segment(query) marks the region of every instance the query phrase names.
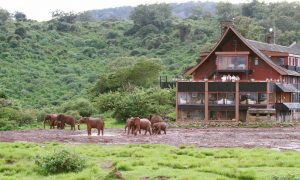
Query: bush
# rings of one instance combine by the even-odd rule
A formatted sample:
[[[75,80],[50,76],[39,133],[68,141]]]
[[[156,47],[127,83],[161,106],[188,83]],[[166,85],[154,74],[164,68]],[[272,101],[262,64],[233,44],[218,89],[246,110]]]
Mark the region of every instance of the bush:
[[[151,89],[147,89],[149,90],[135,88],[130,92],[112,92],[101,94],[95,99],[96,105],[99,110],[103,112],[108,111],[112,111],[114,117],[120,120],[124,120],[131,116],[135,116],[144,117],[152,113],[155,113],[165,115],[173,111],[174,111],[175,103],[174,96],[175,90]]]
[[[43,157],[37,156],[35,162],[35,163],[40,169],[42,173],[47,174],[67,173],[68,172],[78,172],[82,170],[86,165],[86,160],[74,153],[72,153],[66,150],[61,150],[48,155],[47,155]]]
[[[0,130],[9,130],[18,129],[18,127],[19,127],[31,124],[34,122],[35,113],[31,111],[23,111],[19,110],[9,107],[4,107],[0,108]]]
[[[86,99],[81,98],[74,101],[69,101],[63,104],[62,106],[62,110],[64,113],[72,111],[76,111],[78,112],[80,116],[86,116],[84,117],[90,116],[95,112],[95,108],[93,106],[91,102]]]

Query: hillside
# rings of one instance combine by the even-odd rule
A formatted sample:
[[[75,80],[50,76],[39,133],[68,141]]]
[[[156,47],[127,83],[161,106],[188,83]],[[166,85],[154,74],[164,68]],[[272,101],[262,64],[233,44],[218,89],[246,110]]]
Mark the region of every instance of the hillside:
[[[212,28],[207,30],[206,26],[211,23],[217,27],[218,23],[216,19],[212,19],[209,21],[199,21],[189,20],[193,26],[192,33],[197,29],[202,28],[207,32],[196,38],[193,36],[182,42],[178,36],[178,24],[183,23],[181,20],[175,21],[170,32],[157,34],[152,34],[145,38],[124,35],[132,26],[132,21],[111,21],[82,23],[78,22],[73,25],[76,30],[69,32],[64,32],[51,29],[52,22],[41,23],[35,22],[10,22],[6,24],[7,28],[5,34],[2,33],[1,50],[1,56],[0,78],[1,82],[0,89],[11,98],[19,100],[26,106],[42,107],[45,106],[55,106],[75,96],[80,94],[82,90],[90,88],[95,82],[98,76],[106,71],[109,65],[122,60],[144,56],[151,58],[157,58],[161,59],[165,66],[163,74],[174,76],[181,73],[186,66],[194,62],[202,47],[213,42],[212,37],[217,37],[217,33]],[[15,34],[16,29],[21,27],[26,30],[26,36],[23,38]]]
[[[298,30],[300,26],[300,3],[275,3],[267,4],[254,1],[249,3],[236,5],[228,3],[217,3],[215,12],[209,13],[200,8],[190,16],[189,9],[193,3],[182,5],[177,7],[173,5],[158,5],[140,6],[132,11],[134,19],[128,20],[115,20],[111,19],[97,22],[82,18],[78,18],[79,15],[68,13],[59,13],[47,22],[38,22],[30,20],[13,19],[1,8],[0,15],[0,59],[1,63],[0,70],[0,94],[18,102],[24,107],[35,108],[58,106],[72,98],[87,96],[90,88],[94,86],[100,75],[113,71],[116,65],[120,66],[125,62],[136,62],[142,57],[147,59],[154,58],[160,60],[164,66],[160,75],[176,76],[181,74],[185,68],[195,63],[200,52],[209,50],[219,37],[219,23],[221,19],[234,19],[237,28],[246,38],[263,41],[267,28],[274,27],[276,34],[276,40],[278,44],[288,45],[295,41],[300,40],[300,34]],[[174,11],[191,17],[186,19],[180,19],[173,16]],[[153,12],[155,18],[143,15],[144,10]],[[168,17],[159,17],[164,15]]]

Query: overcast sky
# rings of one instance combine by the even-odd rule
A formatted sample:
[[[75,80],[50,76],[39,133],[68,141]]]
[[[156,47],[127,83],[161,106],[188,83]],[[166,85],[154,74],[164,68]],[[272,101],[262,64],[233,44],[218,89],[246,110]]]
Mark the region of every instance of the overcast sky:
[[[58,9],[66,12],[70,11],[77,12],[88,10],[97,9],[101,9],[113,7],[126,6],[136,6],[140,4],[148,4],[165,2],[168,3],[178,3],[192,1],[190,0],[0,0],[0,7],[5,9],[12,13],[18,11],[25,13],[29,19],[32,19],[40,21],[49,20],[51,17],[50,12]],[[249,0],[225,0],[225,1],[234,3],[249,2]],[[270,2],[281,1],[283,0],[265,0],[265,2]],[[286,0],[289,1],[298,1],[296,0]],[[221,1],[219,0],[210,0],[213,1]]]

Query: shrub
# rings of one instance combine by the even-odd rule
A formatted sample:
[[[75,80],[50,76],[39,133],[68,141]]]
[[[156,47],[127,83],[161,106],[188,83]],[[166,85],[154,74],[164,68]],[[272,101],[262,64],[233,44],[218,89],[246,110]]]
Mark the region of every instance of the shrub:
[[[36,158],[35,163],[40,169],[42,173],[47,174],[54,174],[68,172],[78,172],[82,170],[86,165],[86,160],[83,158],[74,153],[72,153],[66,150],[61,150],[59,151],[42,157],[38,156]]]
[[[12,130],[15,129],[16,125],[17,126],[15,121],[12,121],[7,118],[0,118],[0,131]]]
[[[130,92],[112,92],[101,94],[95,99],[96,105],[99,110],[103,112],[108,111],[112,111],[114,117],[120,120],[124,120],[131,116],[135,116],[144,117],[152,113],[155,113],[165,115],[173,111],[174,111],[175,101],[173,95],[173,90],[151,89],[147,89],[149,90],[135,88]]]
[[[69,101],[63,104],[62,106],[62,110],[64,113],[72,111],[76,111],[78,112],[80,116],[90,116],[95,112],[95,108],[93,106],[91,102],[90,102],[86,99],[81,98],[74,101]]]

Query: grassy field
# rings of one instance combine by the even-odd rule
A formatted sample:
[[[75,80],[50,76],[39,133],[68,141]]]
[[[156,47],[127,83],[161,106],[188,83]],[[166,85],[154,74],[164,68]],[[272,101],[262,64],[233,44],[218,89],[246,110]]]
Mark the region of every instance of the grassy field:
[[[209,179],[300,179],[300,153],[291,151],[281,152],[264,149],[241,149],[237,148],[227,149],[207,149],[183,146],[178,148],[164,145],[138,145],[116,146],[82,145],[68,145],[56,143],[37,144],[31,143],[0,143],[0,179],[93,179],[113,179],[109,175],[113,168],[116,167],[125,179],[139,179],[145,177],[149,177],[154,180],[159,177],[169,179]],[[34,163],[36,155],[43,155],[55,152],[62,149],[66,149],[83,157],[87,160],[87,167],[78,173],[70,173],[51,175],[47,176],[39,173],[39,169]]]

